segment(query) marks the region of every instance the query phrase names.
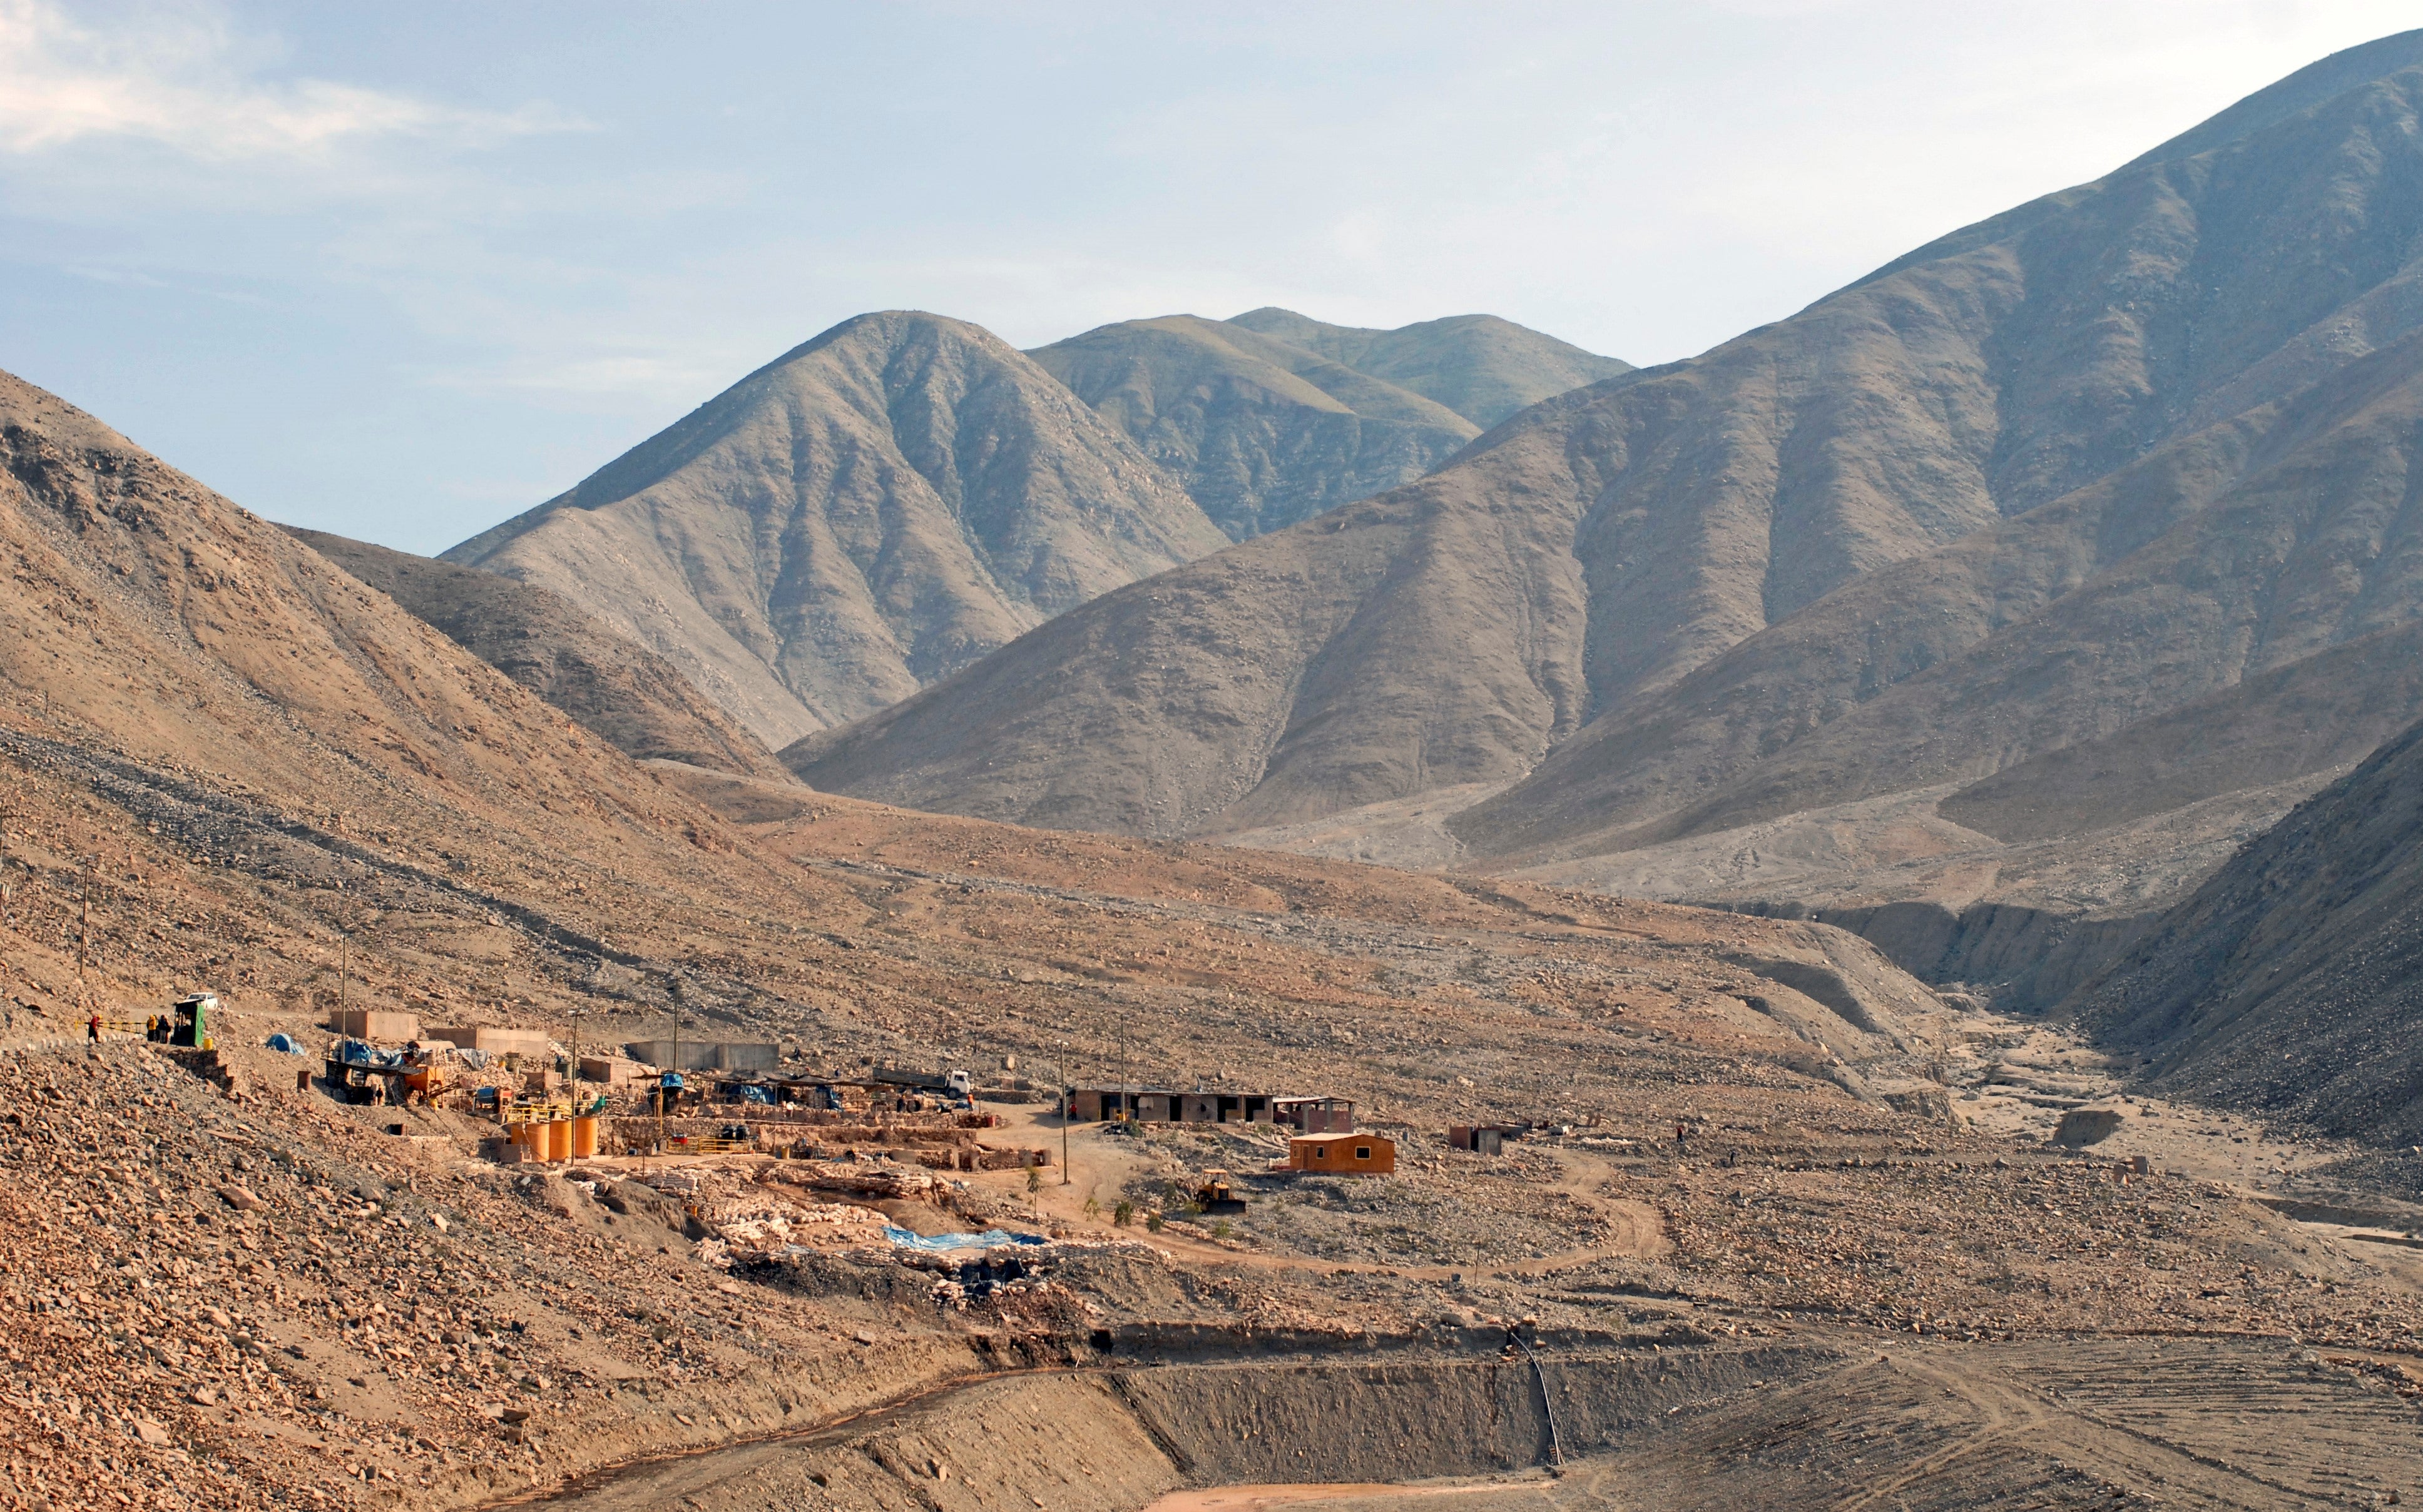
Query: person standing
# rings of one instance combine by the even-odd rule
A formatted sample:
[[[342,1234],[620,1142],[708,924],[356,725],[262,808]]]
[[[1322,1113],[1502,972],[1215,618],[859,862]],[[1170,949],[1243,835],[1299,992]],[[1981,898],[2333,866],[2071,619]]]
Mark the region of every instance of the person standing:
[[[101,1040],[101,1027],[102,1021],[99,1015],[95,1012],[88,1020],[88,1042],[97,1043]]]

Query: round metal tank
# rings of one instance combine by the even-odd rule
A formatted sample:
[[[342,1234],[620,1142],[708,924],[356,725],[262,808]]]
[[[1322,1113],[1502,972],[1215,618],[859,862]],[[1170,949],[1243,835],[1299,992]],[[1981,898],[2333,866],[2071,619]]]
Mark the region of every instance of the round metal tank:
[[[594,1158],[598,1152],[598,1119],[593,1115],[577,1117],[571,1121],[571,1157],[576,1158]]]

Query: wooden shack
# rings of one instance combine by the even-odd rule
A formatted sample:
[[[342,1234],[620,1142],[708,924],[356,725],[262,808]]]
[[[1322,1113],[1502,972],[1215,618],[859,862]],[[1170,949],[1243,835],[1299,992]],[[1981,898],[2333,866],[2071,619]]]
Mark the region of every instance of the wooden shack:
[[[1272,1170],[1301,1173],[1373,1174],[1393,1173],[1397,1153],[1393,1141],[1371,1131],[1303,1134],[1291,1137],[1288,1158],[1274,1165]]]
[[[1452,1148],[1493,1156],[1501,1154],[1504,1142],[1520,1138],[1528,1131],[1528,1126],[1517,1125],[1480,1125],[1476,1126],[1449,1126],[1448,1143]]]

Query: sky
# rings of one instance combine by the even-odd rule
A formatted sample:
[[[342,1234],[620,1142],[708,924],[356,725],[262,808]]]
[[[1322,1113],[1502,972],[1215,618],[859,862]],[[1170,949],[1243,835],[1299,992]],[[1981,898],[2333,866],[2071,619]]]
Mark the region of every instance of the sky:
[[[0,367],[58,394],[265,517],[433,553],[560,492],[781,352],[859,311],[916,307],[975,322],[1027,348],[1116,320],[1281,305],[1331,322],[1382,326],[1484,310],[1641,365],[1684,358],[1791,312],[1928,239],[2039,195],[2088,180],[2326,53],[2415,24],[2414,0],[1655,0],[1223,4],[528,0],[376,6],[203,0],[0,0]]]

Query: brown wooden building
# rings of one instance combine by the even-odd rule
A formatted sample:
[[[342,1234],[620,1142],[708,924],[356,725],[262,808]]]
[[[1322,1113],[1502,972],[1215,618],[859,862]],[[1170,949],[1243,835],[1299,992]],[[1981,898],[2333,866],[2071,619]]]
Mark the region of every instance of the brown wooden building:
[[[1393,1140],[1368,1130],[1359,1132],[1313,1133],[1291,1136],[1288,1158],[1274,1165],[1273,1170],[1305,1173],[1373,1174],[1393,1173],[1397,1151]]]

